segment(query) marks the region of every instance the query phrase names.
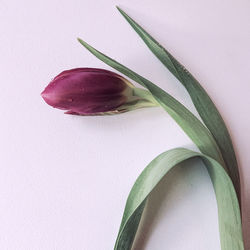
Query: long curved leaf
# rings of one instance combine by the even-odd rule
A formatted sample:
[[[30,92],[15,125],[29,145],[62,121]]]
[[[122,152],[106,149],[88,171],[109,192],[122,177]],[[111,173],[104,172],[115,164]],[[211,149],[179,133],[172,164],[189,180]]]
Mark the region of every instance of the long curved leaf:
[[[107,64],[135,81],[149,90],[153,96],[161,105],[172,117],[179,125],[197,146],[201,152],[215,159],[219,162],[225,167],[225,165],[219,149],[213,137],[207,128],[201,123],[199,119],[195,116],[184,106],[174,98],[163,90],[148,80],[141,76],[119,63],[107,56],[98,51],[82,40],[78,39],[81,44],[94,55],[101,60]]]
[[[128,197],[121,224],[114,250],[127,250],[131,249],[144,207],[148,197],[152,191],[164,176],[175,166],[180,163],[192,158],[198,157],[202,159],[206,166],[214,187],[217,201],[219,218],[219,223],[221,246],[222,250],[244,250],[242,235],[240,211],[235,190],[231,180],[227,173],[219,163],[213,159],[205,155],[183,148],[176,148],[163,153],[154,159],[143,171],[136,181]]]
[[[210,131],[214,137],[221,151],[224,160],[228,169],[229,174],[234,184],[239,199],[240,201],[240,179],[238,167],[236,158],[231,139],[229,133],[223,120],[219,112],[207,93],[199,83],[184,66],[179,63],[173,56],[139,25],[122,10],[118,7],[117,7],[120,12],[132,27],[142,39],[148,47],[154,54],[184,86],[188,92],[199,114],[207,127]]]

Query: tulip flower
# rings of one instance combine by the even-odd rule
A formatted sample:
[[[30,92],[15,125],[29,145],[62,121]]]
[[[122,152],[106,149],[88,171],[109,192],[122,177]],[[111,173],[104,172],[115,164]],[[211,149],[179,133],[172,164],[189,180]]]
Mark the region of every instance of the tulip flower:
[[[125,78],[113,72],[104,69],[88,68],[78,68],[64,71],[53,79],[41,94],[46,103],[55,108],[66,110],[65,114],[84,115],[92,115],[115,114],[124,112],[135,109],[144,107],[157,106],[158,104],[147,90],[137,88]]]

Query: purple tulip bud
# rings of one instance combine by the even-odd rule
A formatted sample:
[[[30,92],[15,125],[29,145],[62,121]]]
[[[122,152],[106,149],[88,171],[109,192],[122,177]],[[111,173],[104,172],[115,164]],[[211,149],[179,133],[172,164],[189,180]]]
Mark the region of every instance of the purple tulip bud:
[[[113,114],[123,112],[143,106],[142,103],[138,106],[138,102],[147,104],[146,106],[155,106],[149,101],[136,95],[134,90],[137,89],[127,80],[121,76],[113,72],[101,69],[89,68],[78,68],[64,71],[54,78],[41,94],[46,103],[57,109],[67,110],[66,114],[85,115]],[[132,105],[137,105],[135,108],[128,108]]]

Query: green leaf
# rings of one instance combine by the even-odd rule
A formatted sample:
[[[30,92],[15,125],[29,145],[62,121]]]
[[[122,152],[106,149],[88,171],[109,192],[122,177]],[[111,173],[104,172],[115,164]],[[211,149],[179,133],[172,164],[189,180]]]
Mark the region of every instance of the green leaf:
[[[239,205],[234,187],[231,180],[226,172],[218,162],[208,156],[183,148],[177,148],[165,152],[156,157],[143,171],[136,181],[128,197],[121,224],[114,250],[127,250],[131,249],[135,236],[142,214],[146,202],[148,197],[152,191],[164,176],[175,166],[192,158],[199,157],[205,164],[213,184],[216,196],[218,208],[219,222],[221,245],[221,250],[242,250],[244,249],[242,237],[241,220]]]
[[[238,167],[235,154],[230,136],[225,124],[221,116],[216,107],[206,92],[196,79],[190,74],[186,68],[182,65],[164,48],[138,24],[123,11],[117,7],[120,12],[132,27],[142,39],[148,47],[155,55],[184,86],[188,92],[199,114],[207,127],[210,131],[214,137],[221,151],[224,160],[228,169],[229,174],[234,184],[239,199],[240,201],[240,180]]]
[[[195,116],[184,106],[174,98],[163,90],[151,82],[119,63],[98,51],[82,40],[78,39],[80,43],[94,55],[101,60],[107,64],[125,75],[148,89],[159,104],[166,110],[185,132],[197,146],[201,152],[215,159],[219,162],[225,167],[224,162],[219,149],[213,137],[207,128],[201,123],[199,119]]]

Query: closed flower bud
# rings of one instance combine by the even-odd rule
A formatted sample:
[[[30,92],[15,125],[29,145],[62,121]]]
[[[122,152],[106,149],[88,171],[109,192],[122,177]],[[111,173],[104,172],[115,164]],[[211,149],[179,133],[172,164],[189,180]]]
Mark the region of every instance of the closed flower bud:
[[[57,109],[67,110],[66,114],[87,115],[91,115],[114,114],[124,112],[130,110],[147,106],[155,106],[157,105],[152,96],[148,91],[134,87],[130,82],[121,76],[113,72],[101,69],[89,68],[78,68],[64,71],[54,78],[41,94],[46,103]]]

